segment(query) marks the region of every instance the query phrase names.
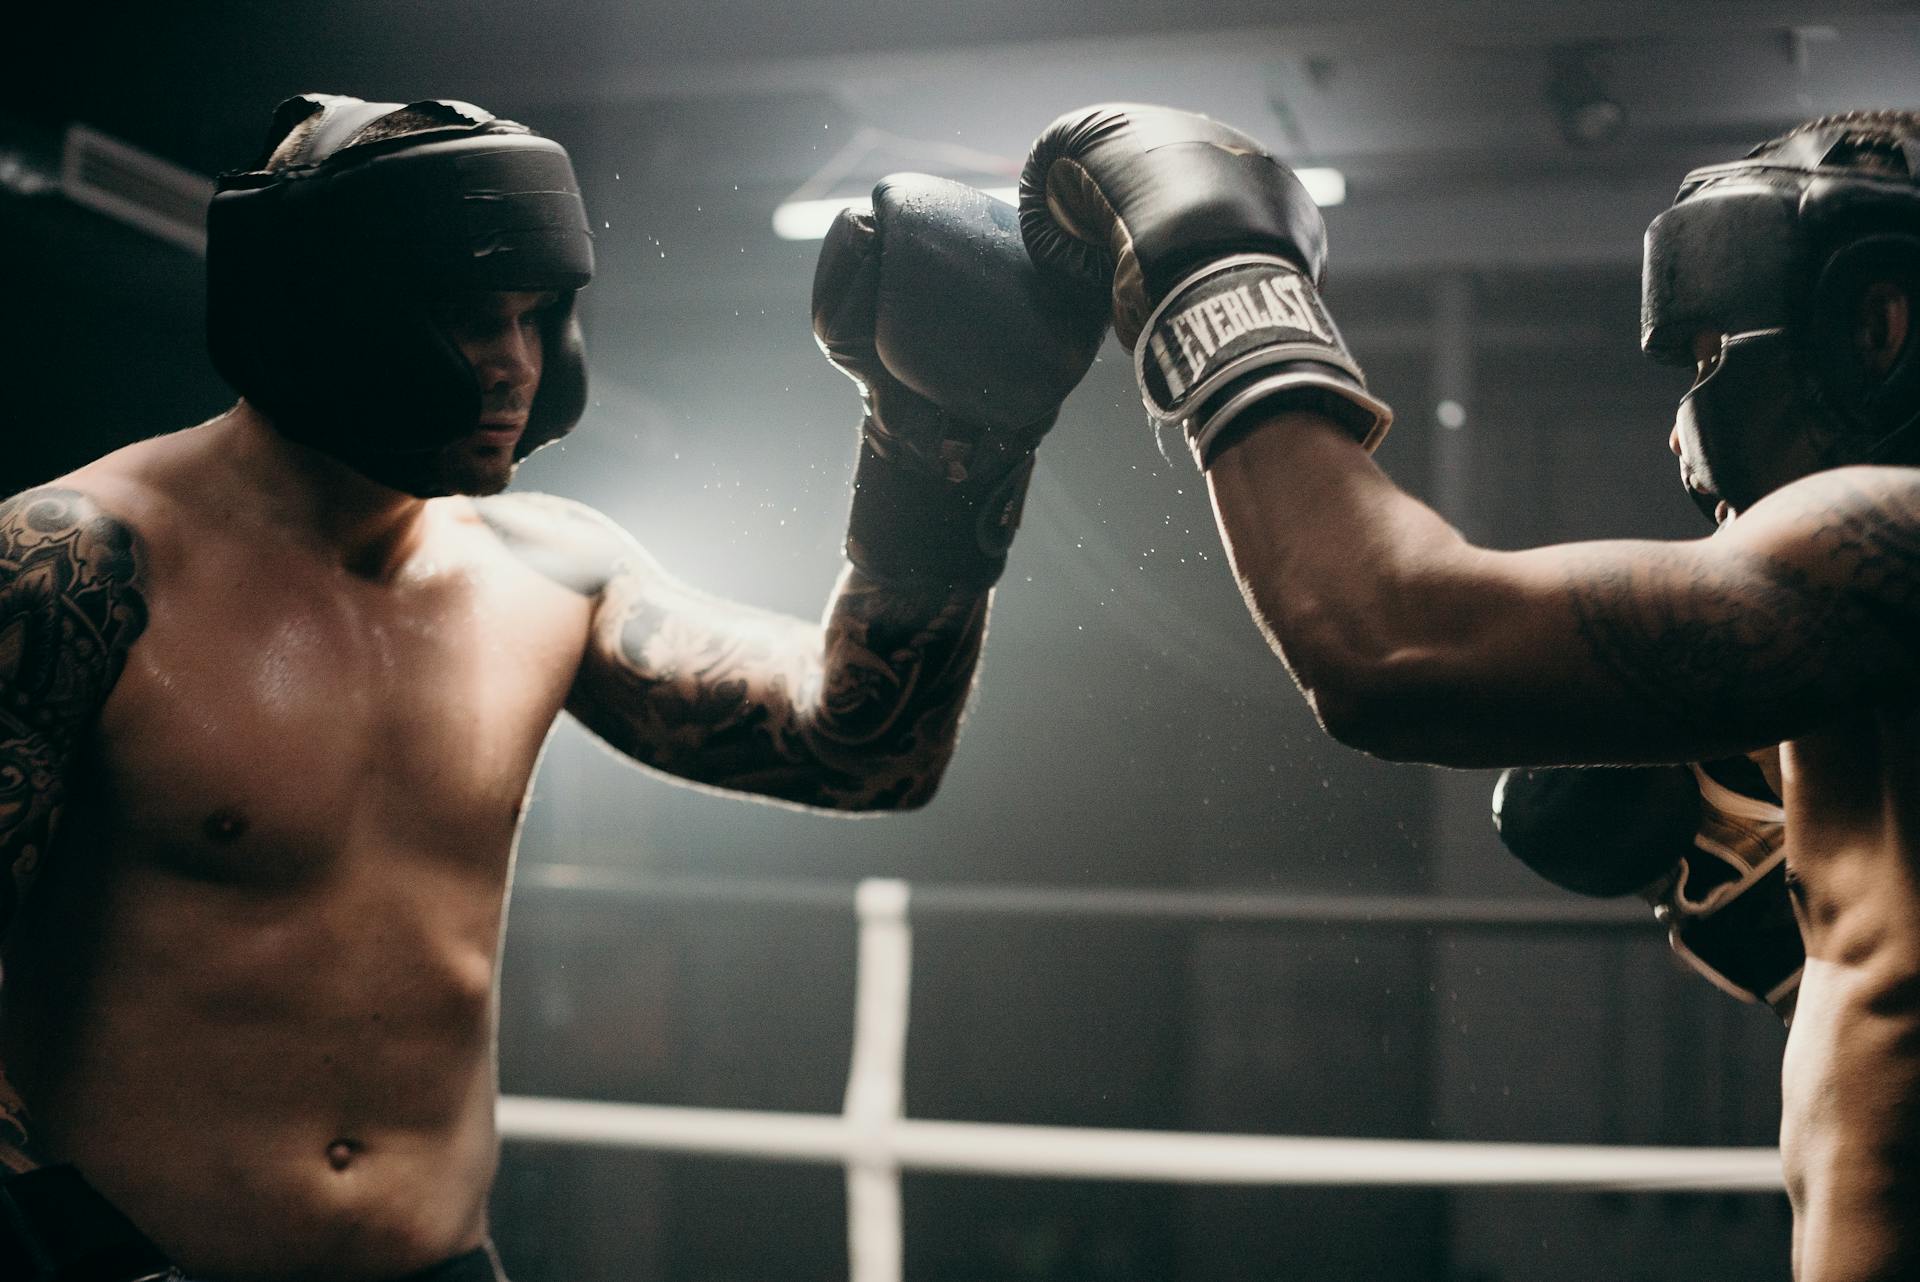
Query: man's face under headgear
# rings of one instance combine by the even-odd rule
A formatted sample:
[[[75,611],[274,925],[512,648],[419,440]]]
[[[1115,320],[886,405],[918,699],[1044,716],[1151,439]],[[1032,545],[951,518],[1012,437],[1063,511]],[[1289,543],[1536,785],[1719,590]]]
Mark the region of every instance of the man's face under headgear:
[[[1819,469],[1854,462],[1920,462],[1920,359],[1907,331],[1906,310],[1920,279],[1920,146],[1896,141],[1878,116],[1819,121],[1755,150],[1743,161],[1699,169],[1688,175],[1673,206],[1647,230],[1642,305],[1642,347],[1658,360],[1695,366],[1696,381],[1680,405],[1673,436],[1684,477],[1703,509],[1743,511],[1777,487]]]
[[[216,367],[287,436],[330,453],[377,481],[418,496],[499,490],[520,459],[570,430],[585,407],[584,355],[573,296],[592,276],[591,239],[571,166],[559,145],[461,102],[377,103],[309,94],[282,104],[262,167],[222,176],[209,215],[209,341]]]

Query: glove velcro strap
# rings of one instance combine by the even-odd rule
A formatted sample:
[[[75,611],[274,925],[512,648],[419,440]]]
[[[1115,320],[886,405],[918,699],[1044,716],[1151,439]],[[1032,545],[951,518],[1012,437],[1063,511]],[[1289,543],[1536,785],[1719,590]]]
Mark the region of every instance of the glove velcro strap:
[[[1781,849],[1735,884],[1717,889],[1703,910],[1690,910],[1672,903],[1661,906],[1669,928],[1670,945],[1677,956],[1723,990],[1742,999],[1776,1005],[1797,987],[1806,956],[1786,880],[1785,852]]]
[[[863,439],[856,469],[846,548],[848,559],[868,577],[886,584],[933,590],[985,590],[1001,577],[1020,517],[1035,461],[1030,453],[1008,472],[985,480],[953,481],[881,454],[868,434]]]
[[[1364,376],[1348,351],[1309,276],[1289,260],[1272,255],[1246,254],[1213,261],[1172,289],[1150,316],[1134,349],[1135,370],[1146,408],[1156,423],[1183,423],[1203,467],[1210,457],[1223,429],[1251,405],[1298,404],[1326,413],[1371,451],[1392,423],[1392,410],[1365,390]]]

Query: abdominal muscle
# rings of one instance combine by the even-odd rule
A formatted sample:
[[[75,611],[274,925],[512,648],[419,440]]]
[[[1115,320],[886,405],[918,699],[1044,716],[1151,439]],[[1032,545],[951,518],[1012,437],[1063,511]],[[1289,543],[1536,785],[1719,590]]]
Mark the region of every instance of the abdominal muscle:
[[[1790,840],[1788,857],[1807,955],[1783,1066],[1782,1158],[1795,1212],[1795,1273],[1800,1282],[1876,1282],[1920,1276],[1920,868],[1916,868],[1920,786],[1914,716],[1909,714],[1859,718],[1790,747],[1784,757]]]
[[[403,1275],[481,1243],[495,1158],[494,974],[506,860],[494,874],[389,849],[336,852],[322,881],[295,889],[223,886],[113,859],[117,872],[81,895],[41,885],[9,948],[4,1048],[8,1072],[27,1101],[34,1140],[49,1160],[71,1162],[190,1275],[255,1282],[383,1279]]]
[[[1913,1278],[1920,1265],[1920,1014],[1911,995],[1896,995],[1840,965],[1809,957],[1783,1066],[1782,1158],[1795,1212],[1796,1277],[1802,1282],[1872,1282]]]

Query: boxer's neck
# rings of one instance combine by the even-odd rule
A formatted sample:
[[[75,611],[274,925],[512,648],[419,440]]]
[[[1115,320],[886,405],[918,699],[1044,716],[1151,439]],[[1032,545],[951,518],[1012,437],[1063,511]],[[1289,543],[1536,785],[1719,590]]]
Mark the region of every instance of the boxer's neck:
[[[234,437],[236,462],[271,504],[276,521],[326,547],[351,572],[370,578],[382,577],[404,561],[419,540],[427,513],[427,501],[374,481],[332,455],[288,438],[244,399],[220,420]]]

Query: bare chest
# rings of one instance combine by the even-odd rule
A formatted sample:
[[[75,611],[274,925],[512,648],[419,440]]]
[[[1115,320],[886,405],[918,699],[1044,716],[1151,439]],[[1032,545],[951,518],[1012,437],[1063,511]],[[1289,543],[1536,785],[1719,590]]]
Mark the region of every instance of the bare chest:
[[[96,759],[102,804],[121,852],[177,866],[177,872],[220,880],[295,880],[322,874],[346,851],[417,852],[505,861],[538,752],[576,670],[586,636],[587,602],[508,565],[468,564],[444,571],[429,563],[393,582],[370,583],[330,569],[256,560],[216,553],[157,577],[149,603],[152,616],[103,715]]]

